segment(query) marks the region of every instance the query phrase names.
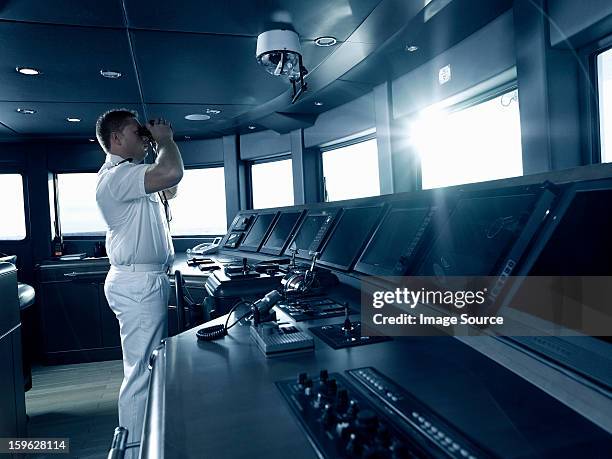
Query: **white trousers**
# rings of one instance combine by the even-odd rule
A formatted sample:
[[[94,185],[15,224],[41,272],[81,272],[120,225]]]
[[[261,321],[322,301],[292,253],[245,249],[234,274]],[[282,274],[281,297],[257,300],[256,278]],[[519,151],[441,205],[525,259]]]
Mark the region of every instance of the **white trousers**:
[[[151,353],[167,335],[167,311],[169,292],[169,277],[163,272],[129,272],[119,271],[111,267],[106,279],[104,289],[108,303],[119,321],[123,361],[124,376],[120,390],[118,403],[119,425],[128,429],[128,443],[140,441],[142,432],[149,377],[148,364]],[[127,449],[126,458],[137,457],[138,448]]]

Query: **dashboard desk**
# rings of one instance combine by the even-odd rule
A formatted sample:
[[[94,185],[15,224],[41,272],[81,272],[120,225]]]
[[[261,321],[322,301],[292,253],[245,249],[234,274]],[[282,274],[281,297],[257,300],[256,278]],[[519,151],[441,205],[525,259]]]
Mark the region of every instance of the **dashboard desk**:
[[[403,387],[494,456],[511,458],[526,457],[600,457],[612,448],[611,435],[525,380],[454,338],[441,336],[405,338],[364,346],[334,350],[315,337],[315,352],[266,359],[250,336],[248,326],[237,325],[222,339],[210,342],[197,341],[195,328],[166,340],[153,362],[141,452],[141,458],[164,457],[198,458],[203,457],[230,458],[313,458],[318,457],[274,382],[294,378],[303,371],[314,377],[322,369],[340,373],[350,369],[371,366]],[[307,326],[338,322],[337,318],[295,324],[304,331]]]

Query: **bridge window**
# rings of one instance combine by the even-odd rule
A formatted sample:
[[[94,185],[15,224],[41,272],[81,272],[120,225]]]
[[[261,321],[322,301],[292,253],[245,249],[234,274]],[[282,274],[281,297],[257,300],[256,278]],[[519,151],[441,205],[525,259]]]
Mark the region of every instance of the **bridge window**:
[[[3,222],[0,226],[0,240],[22,240],[26,238],[25,212],[23,186],[23,179],[21,174],[0,174],[0,195],[3,197],[0,200],[0,212]]]
[[[601,162],[612,162],[612,49],[611,48],[597,56],[598,83],[599,101],[600,139]]]
[[[59,173],[57,177],[57,187],[58,205],[62,236],[100,236],[106,233],[106,225],[96,203],[96,193],[97,173]]]
[[[410,131],[411,141],[421,160],[422,189],[426,189],[519,176],[523,174],[520,124],[518,98],[518,91],[514,90],[461,110],[442,113],[427,108],[412,125]]]
[[[177,196],[169,201],[172,217],[170,224],[171,235],[178,236],[222,235],[227,231],[226,214],[226,205],[224,167],[208,167],[210,168],[190,169],[185,170],[183,178],[179,184]]]
[[[322,151],[322,159],[325,195],[325,201],[334,201],[380,195],[380,188],[377,145],[375,138],[338,148]]]
[[[291,159],[278,160],[251,164],[251,169],[253,208],[255,209],[275,207],[290,206],[294,204],[293,184],[292,163]]]

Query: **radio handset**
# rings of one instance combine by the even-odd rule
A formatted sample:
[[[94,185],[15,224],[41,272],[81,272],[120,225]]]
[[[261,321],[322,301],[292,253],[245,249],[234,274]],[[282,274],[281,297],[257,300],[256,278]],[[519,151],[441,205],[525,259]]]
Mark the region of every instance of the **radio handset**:
[[[222,237],[215,237],[212,242],[207,242],[199,244],[192,248],[186,250],[188,254],[200,255],[216,253],[218,250]]]

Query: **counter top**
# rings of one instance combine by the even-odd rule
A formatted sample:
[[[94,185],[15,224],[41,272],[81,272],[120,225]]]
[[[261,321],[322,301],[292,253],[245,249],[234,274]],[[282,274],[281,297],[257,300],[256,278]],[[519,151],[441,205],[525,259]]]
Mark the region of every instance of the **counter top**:
[[[372,366],[399,384],[486,449],[500,457],[552,457],[560,451],[567,455],[595,456],[612,447],[612,436],[525,380],[454,338],[444,336],[397,338],[393,341],[346,349],[334,350],[315,337],[315,352],[266,359],[250,336],[248,326],[235,326],[224,339],[210,342],[197,341],[195,328],[166,340],[164,348],[154,363],[142,457],[156,457],[148,453],[161,448],[166,457],[287,458],[289,453],[293,459],[318,457],[274,382],[294,378],[302,371],[315,377],[323,367],[331,373],[366,366]],[[337,318],[295,324],[304,332],[310,326],[343,321]]]

